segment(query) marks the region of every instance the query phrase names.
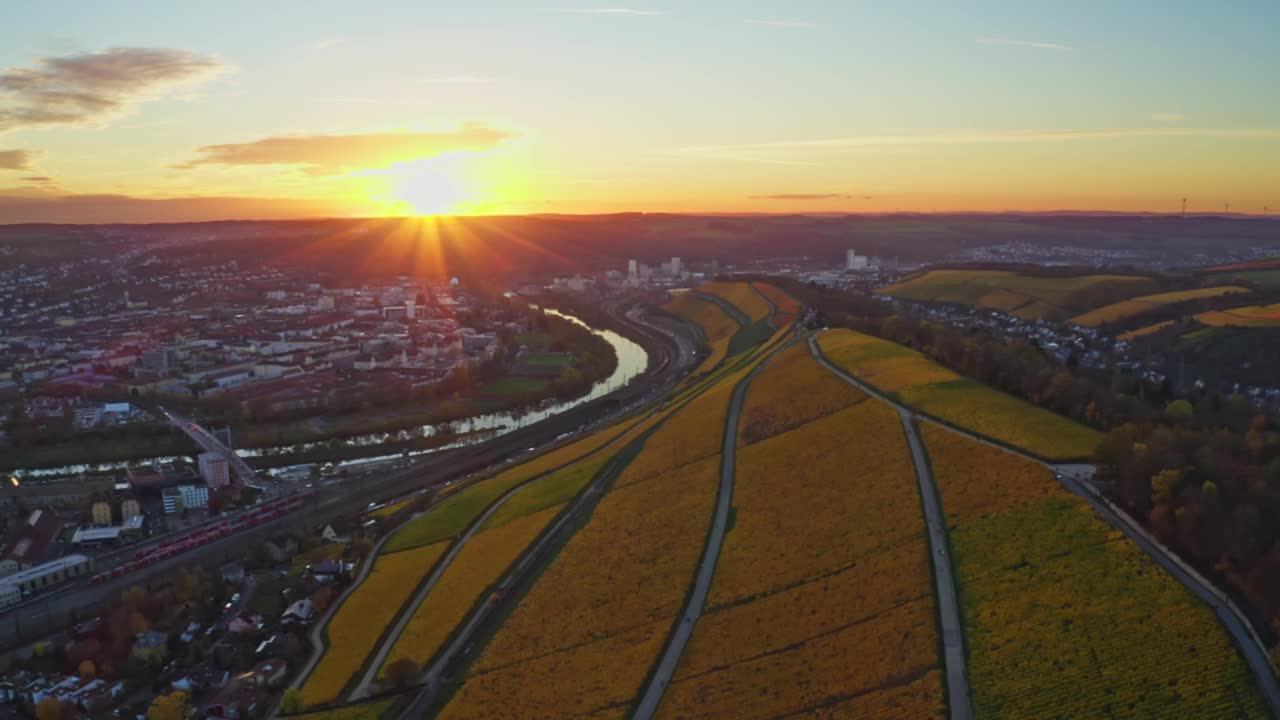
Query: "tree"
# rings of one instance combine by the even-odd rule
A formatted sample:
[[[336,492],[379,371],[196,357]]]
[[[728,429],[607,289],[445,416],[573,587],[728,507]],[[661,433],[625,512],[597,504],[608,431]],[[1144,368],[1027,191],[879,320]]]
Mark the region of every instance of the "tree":
[[[87,681],[96,678],[97,672],[96,666],[93,660],[89,659],[86,659],[79,663],[77,670],[80,678]]]
[[[1190,402],[1184,399],[1178,399],[1167,404],[1165,409],[1166,415],[1171,421],[1178,423],[1184,423],[1189,422],[1192,418],[1194,413],[1194,409]]]
[[[284,691],[281,703],[281,713],[285,715],[295,714],[301,712],[304,708],[304,703],[301,688],[291,687]]]
[[[1169,502],[1182,479],[1182,472],[1174,469],[1166,469],[1159,472],[1151,478],[1151,495],[1152,503],[1157,505]]]
[[[403,689],[409,686],[414,680],[418,672],[418,667],[413,661],[407,658],[403,658],[394,662],[387,667],[387,677],[397,689]]]
[[[147,720],[185,720],[188,709],[188,698],[185,692],[177,691],[166,695],[159,696],[154,699],[147,712]]]

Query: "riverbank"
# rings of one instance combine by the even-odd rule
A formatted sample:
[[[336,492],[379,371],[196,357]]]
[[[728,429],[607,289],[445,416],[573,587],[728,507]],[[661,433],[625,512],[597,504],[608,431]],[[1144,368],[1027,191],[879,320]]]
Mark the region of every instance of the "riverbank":
[[[402,453],[419,454],[451,446],[463,438],[487,438],[542,420],[623,387],[648,369],[650,351],[620,331],[637,334],[612,320],[601,324],[608,327],[594,327],[566,312],[549,308],[544,311],[585,328],[610,346],[615,358],[612,372],[570,399],[546,398],[535,404],[515,404],[484,397],[471,398],[464,407],[451,398],[429,409],[387,409],[359,418],[327,418],[328,429],[313,427],[314,435],[276,436],[257,446],[238,450],[255,467],[267,468],[317,462],[350,462],[364,458],[381,458]],[[159,424],[130,437],[96,443],[92,436],[74,443],[30,449],[30,453],[5,453],[5,472],[48,477],[117,470],[129,464],[157,461],[170,462],[194,455],[194,447]]]

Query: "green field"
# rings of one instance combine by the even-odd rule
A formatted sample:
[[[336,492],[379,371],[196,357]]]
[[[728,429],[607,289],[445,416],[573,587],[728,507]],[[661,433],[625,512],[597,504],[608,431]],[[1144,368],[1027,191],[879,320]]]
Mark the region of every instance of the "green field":
[[[523,333],[515,336],[514,340],[519,345],[525,345],[532,351],[545,351],[549,346],[551,342],[551,338],[549,334],[543,333]]]
[[[481,388],[480,394],[490,396],[508,396],[542,392],[548,386],[548,381],[543,379],[508,376]]]
[[[526,364],[538,366],[549,366],[568,367],[572,362],[572,354],[528,353],[520,357],[520,361]]]
[[[1065,316],[1090,309],[1106,303],[1158,290],[1158,282],[1148,277],[1098,274],[1067,277],[1043,277],[1018,274],[1010,271],[941,269],[928,271],[895,284],[877,289],[877,293],[910,300],[962,304],[1009,313],[1020,318],[1031,320]]]
[[[1266,290],[1280,289],[1280,270],[1254,270],[1223,274],[1222,276],[1217,275],[1213,277],[1227,280],[1255,284]]]

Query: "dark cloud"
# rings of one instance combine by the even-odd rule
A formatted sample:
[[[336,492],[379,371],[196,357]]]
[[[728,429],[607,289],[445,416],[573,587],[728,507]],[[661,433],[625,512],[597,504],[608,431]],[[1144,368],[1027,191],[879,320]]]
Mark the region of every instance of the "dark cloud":
[[[396,132],[342,135],[309,135],[270,137],[247,143],[212,145],[199,148],[199,157],[176,167],[185,169],[203,165],[295,165],[314,175],[334,174],[355,169],[375,168],[456,151],[484,151],[498,146],[514,134],[479,124],[466,124],[455,130],[432,132]]]
[[[30,127],[87,122],[114,114],[156,90],[216,73],[225,67],[214,58],[198,55],[181,50],[117,47],[94,53],[85,53],[37,59],[31,67],[13,67],[0,72],[0,132]]]
[[[16,149],[14,150],[6,150],[0,151],[0,170],[30,170],[32,161],[37,153],[29,150]]]
[[[853,199],[853,196],[848,194],[828,193],[778,193],[774,194],[752,196],[748,199],[757,200],[792,200],[801,201],[820,200]]]

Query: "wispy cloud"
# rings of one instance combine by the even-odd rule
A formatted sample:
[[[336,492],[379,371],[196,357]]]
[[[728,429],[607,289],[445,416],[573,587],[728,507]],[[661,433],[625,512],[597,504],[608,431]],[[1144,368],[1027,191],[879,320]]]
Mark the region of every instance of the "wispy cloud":
[[[466,124],[454,130],[430,132],[397,132],[337,135],[310,135],[270,137],[246,143],[211,145],[199,148],[197,158],[174,167],[188,169],[204,165],[244,166],[265,165],[281,165],[298,166],[309,175],[331,175],[358,169],[381,168],[397,163],[453,152],[478,152],[492,149],[512,137],[512,133],[479,124]]]
[[[548,7],[540,10],[547,12],[582,14],[637,16],[656,16],[665,15],[663,11],[617,7],[574,8]]]
[[[804,201],[827,200],[846,200],[853,199],[853,195],[848,194],[830,193],[776,193],[774,194],[748,196],[752,200],[783,201]]]
[[[34,184],[45,185],[54,183],[54,178],[47,176],[27,176],[19,178],[21,181]]]
[[[808,21],[772,19],[749,19],[744,21],[749,24],[785,28],[814,28],[819,27],[819,23]]]
[[[0,151],[0,170],[31,170],[31,164],[38,152],[29,150],[19,149]]]
[[[331,36],[319,40],[313,44],[313,48],[320,50],[328,49],[343,45],[348,42],[348,38],[341,36]]]
[[[662,151],[667,154],[774,164],[799,165],[815,163],[802,159],[815,154],[877,148],[897,148],[917,146],[1100,141],[1120,139],[1151,138],[1280,139],[1280,128],[1211,128],[1144,127],[1138,128],[1042,130],[1027,130],[992,132],[947,132],[925,135],[866,136],[672,148]]]
[[[464,74],[454,75],[425,78],[420,82],[436,84],[478,84],[496,82],[493,78],[485,76]]]
[[[1185,122],[1186,117],[1183,115],[1178,113],[1164,112],[1158,112],[1151,115],[1151,119],[1156,122],[1173,124]]]
[[[1069,45],[1054,43],[1003,38],[981,38],[977,42],[984,44],[1004,45],[1066,51],[1074,48]]]
[[[204,79],[227,69],[225,65],[213,58],[180,50],[118,47],[103,51],[37,59],[31,67],[13,67],[0,72],[0,132],[24,128],[92,122],[112,116],[168,88]]]

